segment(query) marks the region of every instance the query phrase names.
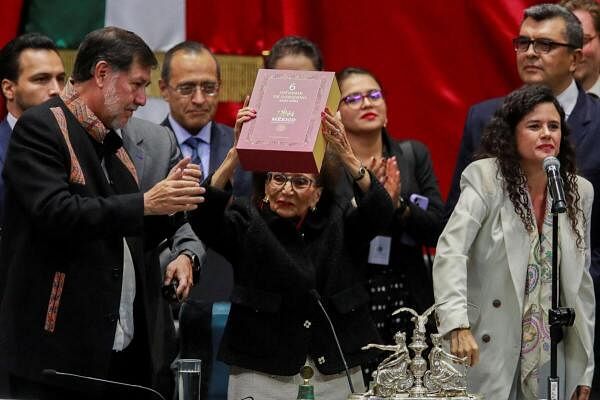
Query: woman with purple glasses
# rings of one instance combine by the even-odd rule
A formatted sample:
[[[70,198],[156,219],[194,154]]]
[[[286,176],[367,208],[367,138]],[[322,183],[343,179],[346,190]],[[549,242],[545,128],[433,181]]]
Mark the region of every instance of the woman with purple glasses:
[[[395,206],[394,216],[371,244],[369,256],[369,287],[371,298],[371,314],[385,343],[393,343],[393,336],[398,330],[413,329],[409,318],[402,315],[392,316],[392,312],[399,307],[412,307],[420,313],[433,304],[433,293],[430,269],[424,261],[423,246],[435,246],[440,233],[443,205],[428,149],[422,143],[413,140],[397,141],[391,138],[385,127],[387,123],[387,106],[381,86],[375,77],[368,71],[358,68],[346,68],[336,74],[342,96],[339,111],[354,153],[366,167],[373,171],[393,199]],[[340,191],[346,190],[346,196],[352,196],[349,185],[340,185]],[[373,371],[376,365],[365,366],[365,379],[370,379],[367,370]]]

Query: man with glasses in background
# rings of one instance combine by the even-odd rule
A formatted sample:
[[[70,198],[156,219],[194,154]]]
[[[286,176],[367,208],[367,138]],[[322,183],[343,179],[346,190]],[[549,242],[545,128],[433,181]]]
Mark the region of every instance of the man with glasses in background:
[[[173,131],[184,157],[191,157],[192,163],[201,166],[203,179],[209,176],[222,162],[234,142],[234,134],[232,128],[213,121],[218,106],[221,81],[220,69],[217,59],[203,44],[192,41],[185,41],[174,46],[166,52],[161,73],[159,84],[162,96],[169,105],[170,112],[162,123]],[[207,383],[211,377],[212,342],[211,331],[212,303],[216,301],[224,301],[228,299],[233,286],[231,265],[221,256],[208,248],[206,262],[202,267],[202,278],[193,289],[187,301],[182,305],[179,315],[180,358],[199,358],[203,359],[202,388],[202,398],[207,396]],[[233,192],[235,196],[245,196],[251,192],[251,174],[239,169],[234,176]]]
[[[577,66],[574,75],[575,78],[588,93],[600,98],[600,4],[595,0],[563,0],[561,4],[574,13],[581,22],[583,30],[583,40],[582,57],[581,61]]]
[[[570,132],[570,139],[576,150],[576,157],[579,173],[592,183],[596,194],[600,193],[600,155],[597,150],[600,145],[600,102],[591,96],[587,95],[584,89],[576,83],[573,75],[581,60],[584,41],[584,33],[580,22],[572,12],[557,4],[541,4],[526,8],[518,35],[513,41],[518,73],[524,84],[543,84],[550,87],[565,112]],[[446,221],[450,217],[460,194],[459,186],[462,172],[471,161],[479,146],[484,129],[502,102],[504,98],[495,98],[473,105],[468,112],[465,124],[455,171],[446,206]],[[590,271],[596,283],[600,276],[600,223],[598,219],[600,212],[600,197],[596,196],[593,204],[591,236],[592,257]],[[586,393],[580,393],[580,398],[587,398]],[[582,382],[582,385],[591,386],[591,382]],[[589,387],[581,390],[589,394]],[[485,343],[479,343],[481,348]]]

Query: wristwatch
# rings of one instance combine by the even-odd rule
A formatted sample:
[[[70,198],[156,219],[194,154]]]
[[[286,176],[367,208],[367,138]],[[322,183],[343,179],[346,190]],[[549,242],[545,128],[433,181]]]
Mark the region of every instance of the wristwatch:
[[[193,280],[196,284],[197,283],[199,278],[200,268],[200,262],[196,254],[189,250],[184,250],[182,251],[181,251],[180,255],[184,255],[190,258],[191,264],[192,262]]]
[[[354,177],[353,178],[354,182],[360,181],[360,180],[364,178],[364,177],[367,173],[367,170],[365,166],[361,163],[361,164],[358,170],[358,176]]]
[[[408,208],[408,204],[402,196],[400,196],[399,199],[398,212],[401,214],[399,215],[403,215],[407,208]]]

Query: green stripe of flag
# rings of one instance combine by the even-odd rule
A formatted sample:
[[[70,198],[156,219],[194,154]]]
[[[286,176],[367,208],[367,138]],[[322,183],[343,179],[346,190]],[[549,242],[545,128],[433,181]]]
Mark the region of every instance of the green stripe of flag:
[[[23,19],[25,32],[38,32],[46,35],[53,39],[59,48],[76,49],[86,34],[91,31],[104,26],[105,14],[105,1],[99,0],[79,0],[75,3],[71,0],[30,0],[25,2]]]

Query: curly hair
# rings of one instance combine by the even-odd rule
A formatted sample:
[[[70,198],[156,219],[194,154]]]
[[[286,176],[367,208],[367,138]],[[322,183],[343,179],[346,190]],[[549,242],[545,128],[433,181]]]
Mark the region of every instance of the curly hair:
[[[534,219],[529,203],[527,188],[527,178],[520,164],[521,158],[517,150],[516,129],[518,123],[538,105],[544,103],[553,103],[560,116],[561,133],[560,146],[560,152],[557,157],[561,165],[560,174],[563,181],[567,205],[567,214],[572,228],[577,237],[577,245],[580,249],[584,247],[583,239],[577,227],[577,217],[578,213],[584,221],[583,211],[580,207],[580,196],[578,190],[574,150],[568,139],[569,129],[566,123],[564,111],[548,87],[540,85],[529,85],[516,90],[508,95],[486,128],[482,137],[481,150],[476,159],[496,157],[500,172],[504,181],[504,187],[515,210],[529,233],[535,228]]]

